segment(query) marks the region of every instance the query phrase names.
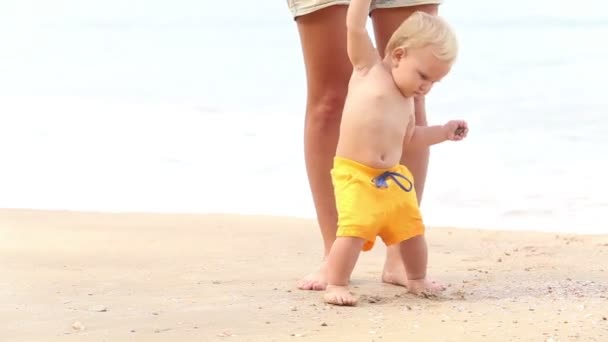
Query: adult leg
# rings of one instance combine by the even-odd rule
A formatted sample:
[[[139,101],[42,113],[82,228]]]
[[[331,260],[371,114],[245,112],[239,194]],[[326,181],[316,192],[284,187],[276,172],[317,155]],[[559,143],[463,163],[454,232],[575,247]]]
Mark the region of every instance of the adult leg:
[[[308,290],[322,290],[326,287],[325,260],[336,237],[337,219],[333,189],[330,173],[337,144],[341,116],[352,68],[346,52],[346,35],[345,22],[347,7],[337,4],[297,18],[297,23],[303,54],[307,80],[307,97],[304,139],[306,169],[324,245],[324,256],[320,269],[298,282],[298,288]]]
[[[371,15],[373,22],[376,44],[381,55],[384,56],[384,50],[391,36],[401,23],[415,11],[422,11],[436,15],[438,11],[438,4],[428,4],[424,5],[392,8],[379,8],[372,11]],[[405,149],[400,162],[408,166],[414,176],[418,202],[421,203],[427,172],[429,157],[429,147],[412,150]],[[387,248],[387,253],[382,278],[383,282],[404,286],[408,286],[407,276],[401,256],[399,245],[397,244]],[[427,125],[424,97],[415,98],[415,108],[416,124],[422,126]],[[418,241],[423,242],[426,246],[426,241]]]

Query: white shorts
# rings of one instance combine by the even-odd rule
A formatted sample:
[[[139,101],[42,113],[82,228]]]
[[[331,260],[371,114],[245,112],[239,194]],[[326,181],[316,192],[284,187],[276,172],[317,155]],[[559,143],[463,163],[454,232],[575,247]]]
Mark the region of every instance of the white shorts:
[[[311,13],[324,8],[335,5],[349,5],[350,1],[348,0],[287,0],[288,6],[294,18]],[[387,8],[406,7],[430,4],[441,4],[443,0],[372,0],[370,8],[370,12],[379,8]]]

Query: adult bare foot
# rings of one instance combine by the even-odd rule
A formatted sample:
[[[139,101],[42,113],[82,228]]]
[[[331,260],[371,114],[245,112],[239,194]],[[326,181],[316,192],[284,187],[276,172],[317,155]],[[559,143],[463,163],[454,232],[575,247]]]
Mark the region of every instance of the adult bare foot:
[[[408,281],[407,277],[406,272],[402,264],[397,267],[388,267],[385,265],[382,275],[382,282],[393,285],[408,287]]]
[[[344,306],[352,306],[356,305],[357,299],[350,292],[347,286],[342,286],[328,285],[326,288],[326,292],[324,295],[324,301],[329,304]]]
[[[308,275],[297,282],[297,288],[301,290],[306,290],[321,291],[326,289],[327,283],[327,279],[325,269],[326,271],[326,261],[324,260],[318,270]]]
[[[382,275],[382,282],[394,285],[407,287],[408,281],[405,268],[398,247],[396,248],[390,246],[387,250],[386,258]]]
[[[425,296],[430,295],[436,295],[445,290],[445,287],[437,282],[426,279],[418,279],[414,280],[409,280],[407,283],[407,287],[409,292],[417,295],[421,295]]]

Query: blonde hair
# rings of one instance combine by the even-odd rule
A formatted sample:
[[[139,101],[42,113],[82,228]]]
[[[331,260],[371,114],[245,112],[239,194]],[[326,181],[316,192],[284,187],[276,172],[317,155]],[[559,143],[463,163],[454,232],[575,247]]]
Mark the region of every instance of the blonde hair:
[[[385,54],[388,55],[397,48],[421,48],[430,45],[434,48],[434,55],[442,61],[451,62],[455,60],[458,53],[458,44],[455,33],[446,21],[441,17],[418,11],[412,14],[405,20],[402,23],[392,35],[385,49]]]

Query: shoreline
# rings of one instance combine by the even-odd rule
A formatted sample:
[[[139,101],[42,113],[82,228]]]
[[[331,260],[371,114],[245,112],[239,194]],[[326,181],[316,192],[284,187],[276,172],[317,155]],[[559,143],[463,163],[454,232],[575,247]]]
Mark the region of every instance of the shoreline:
[[[337,337],[352,341],[392,341],[413,338],[422,340],[467,341],[507,340],[524,341],[601,341],[608,337],[608,268],[604,265],[608,254],[608,235],[584,235],[449,228],[433,228],[428,231],[430,276],[449,287],[440,298],[428,299],[411,296],[401,287],[383,284],[379,280],[385,249],[378,240],[373,250],[362,254],[353,273],[352,289],[360,299],[357,307],[347,308],[324,305],[321,300],[322,293],[296,290],[295,282],[318,265],[321,249],[318,230],[313,220],[281,217],[210,214],[101,213],[74,211],[0,210],[0,268],[4,276],[0,281],[0,318],[8,329],[0,332],[0,339],[14,341],[96,340],[100,339],[157,341],[172,339],[199,341],[282,341],[297,337],[313,341],[334,341]]]
[[[236,211],[213,211],[213,212],[169,210],[109,210],[71,209],[57,209],[9,207],[0,207],[0,215],[7,213],[14,213],[61,214],[112,215],[148,215],[171,216],[225,216],[246,217],[276,219],[285,219],[304,220],[312,222],[312,224],[317,225],[315,216],[299,215],[268,214],[262,213],[240,213]],[[532,228],[534,224],[528,225],[528,227],[516,227],[505,225],[460,225],[438,224],[425,224],[428,229],[450,229],[470,231],[484,231],[510,233],[533,233],[595,237],[601,237],[608,236],[608,230],[605,232],[598,232],[590,230],[579,230],[573,229],[569,231],[557,230],[536,229]],[[318,226],[312,229],[318,230]]]

